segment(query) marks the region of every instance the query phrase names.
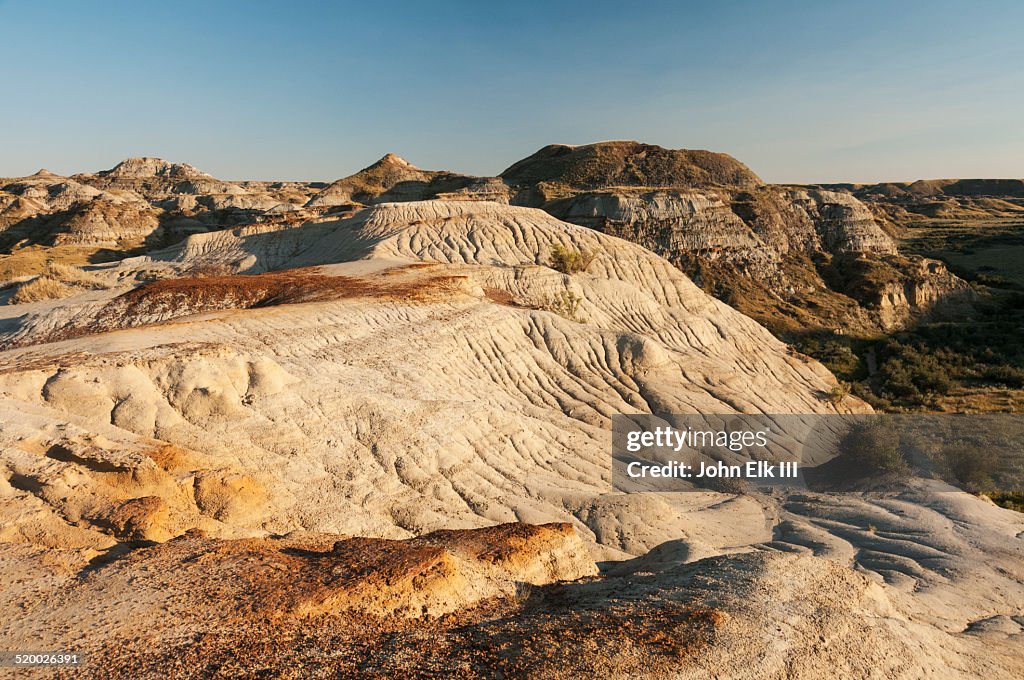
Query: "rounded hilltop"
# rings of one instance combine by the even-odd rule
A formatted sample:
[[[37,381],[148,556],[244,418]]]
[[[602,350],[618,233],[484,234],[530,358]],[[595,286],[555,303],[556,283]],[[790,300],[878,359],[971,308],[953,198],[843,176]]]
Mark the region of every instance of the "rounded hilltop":
[[[763,181],[745,165],[727,154],[702,150],[670,149],[634,141],[607,141],[578,146],[560,144],[548,145],[502,172],[500,177],[511,184],[522,186],[545,182],[558,183],[579,189],[589,189],[613,186],[677,187],[702,187],[719,185],[748,188],[762,185]]]

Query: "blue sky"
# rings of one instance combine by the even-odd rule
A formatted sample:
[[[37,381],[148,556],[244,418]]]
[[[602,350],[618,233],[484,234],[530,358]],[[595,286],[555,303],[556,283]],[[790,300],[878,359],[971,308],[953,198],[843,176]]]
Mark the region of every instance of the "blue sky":
[[[364,167],[390,150],[423,167],[492,175],[546,144],[635,139],[674,148],[702,148],[731,153],[771,182],[910,180],[925,177],[1024,177],[1024,3],[1018,2],[600,2],[281,2],[177,1],[172,3],[0,0],[0,62],[5,66],[0,111],[0,177],[32,173],[41,166],[60,173],[103,169],[130,155],[154,155],[193,164],[217,176],[233,179],[334,179]]]

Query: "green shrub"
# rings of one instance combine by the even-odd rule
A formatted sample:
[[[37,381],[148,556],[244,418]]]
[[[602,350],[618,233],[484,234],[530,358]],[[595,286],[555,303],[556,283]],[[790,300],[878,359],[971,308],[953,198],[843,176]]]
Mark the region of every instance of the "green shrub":
[[[555,245],[552,248],[548,266],[564,274],[573,274],[586,271],[597,255],[583,250],[575,250],[567,248],[561,245]]]
[[[856,353],[851,345],[854,340],[838,337],[822,337],[818,335],[808,335],[801,338],[795,345],[797,350],[817,360],[823,364],[835,375],[846,380],[854,380],[863,377],[865,372],[861,358]]]
[[[842,457],[859,468],[863,476],[882,474],[892,474],[907,475],[911,471],[901,451],[899,433],[882,423],[856,423],[843,437],[840,443],[840,448]]]
[[[839,406],[850,393],[848,386],[844,383],[840,382],[837,386],[833,388],[828,392],[827,399],[832,406]]]
[[[1015,366],[1005,365],[986,366],[982,373],[983,377],[987,380],[1005,385],[1014,388],[1024,388],[1024,370]]]
[[[989,494],[989,498],[997,505],[1004,508],[1024,513],[1024,493],[1016,492],[1008,492],[1006,493],[997,493]]]
[[[946,467],[951,477],[948,481],[958,484],[967,490],[975,492],[990,488],[992,484],[991,474],[996,471],[999,461],[998,457],[993,449],[980,446],[953,445],[943,448],[941,455]]]
[[[880,354],[883,358],[878,371],[879,391],[917,403],[923,402],[926,394],[947,394],[952,388],[953,384],[949,376],[952,368],[964,364],[965,358],[953,352],[940,350],[930,352],[915,344],[905,344],[895,339],[890,339],[880,346]]]
[[[582,322],[578,314],[582,299],[570,290],[565,290],[552,297],[545,298],[541,303],[540,308],[546,311],[552,312],[572,321]]]

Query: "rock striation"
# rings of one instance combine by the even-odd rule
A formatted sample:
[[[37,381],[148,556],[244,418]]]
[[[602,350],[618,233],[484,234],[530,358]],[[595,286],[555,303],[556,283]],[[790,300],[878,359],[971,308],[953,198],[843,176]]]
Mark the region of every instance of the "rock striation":
[[[340,674],[530,675],[818,677],[839,666],[853,675],[1011,677],[1021,674],[1019,613],[1024,605],[1022,516],[933,481],[913,480],[906,488],[866,493],[735,494],[697,487],[688,492],[622,494],[611,488],[608,442],[613,413],[827,413],[868,411],[859,399],[835,396],[836,381],[821,365],[792,351],[757,323],[704,292],[669,261],[630,241],[557,219],[543,210],[493,201],[435,200],[399,202],[194,234],[179,243],[89,270],[96,284],[65,297],[0,305],[0,641],[10,649],[71,649],[88,655],[93,676]],[[561,271],[552,257],[556,250],[594,254],[583,271]],[[830,239],[826,228],[805,231],[808,238]]]

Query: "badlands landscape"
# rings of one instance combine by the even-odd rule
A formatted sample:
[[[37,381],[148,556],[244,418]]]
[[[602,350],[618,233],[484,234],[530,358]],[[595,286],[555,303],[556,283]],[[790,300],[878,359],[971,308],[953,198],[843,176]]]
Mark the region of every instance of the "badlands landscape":
[[[949,247],[959,237],[1019,238],[1024,208],[1021,182],[940,182],[899,185],[770,185],[729,155],[624,141],[581,146],[549,145],[492,178],[423,170],[392,154],[356,174],[333,182],[224,181],[182,163],[134,157],[97,173],[0,178],[0,650],[75,652],[85,660],[66,677],[336,677],[431,674],[455,677],[986,678],[1024,676],[1024,517],[989,489],[924,475],[851,491],[696,489],[688,492],[620,493],[611,486],[611,415],[618,413],[858,414],[956,406],[1019,412],[1018,345],[1000,340],[1021,329],[1001,305],[1016,305],[1012,267]],[[971,321],[993,341],[959,349],[957,382],[943,392],[889,343],[935,358],[929,332]]]

